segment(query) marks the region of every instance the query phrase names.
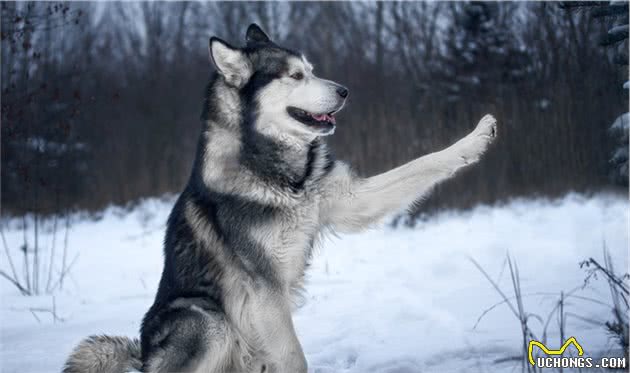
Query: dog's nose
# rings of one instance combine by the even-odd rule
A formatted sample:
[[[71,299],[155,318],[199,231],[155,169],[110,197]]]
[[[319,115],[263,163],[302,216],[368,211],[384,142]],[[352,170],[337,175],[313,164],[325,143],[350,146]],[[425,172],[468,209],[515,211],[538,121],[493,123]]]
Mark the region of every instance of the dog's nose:
[[[342,86],[339,86],[336,90],[336,91],[342,98],[346,98],[347,97],[349,93],[348,89]]]

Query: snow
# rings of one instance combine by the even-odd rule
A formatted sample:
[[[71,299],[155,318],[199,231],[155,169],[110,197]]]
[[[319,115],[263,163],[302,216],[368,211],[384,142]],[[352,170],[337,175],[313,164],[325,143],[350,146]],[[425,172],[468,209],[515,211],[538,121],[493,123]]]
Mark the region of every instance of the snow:
[[[627,131],[629,126],[630,120],[630,113],[624,113],[618,117],[613,123],[610,128],[611,130],[618,131]]]
[[[541,98],[543,99],[538,100],[536,104],[540,109],[544,110],[548,109],[551,105],[551,101],[550,100],[546,98]]]
[[[628,24],[624,24],[622,25],[617,25],[611,28],[608,32],[609,35],[613,35],[623,33],[628,34],[628,30],[629,28]]]
[[[69,144],[61,143],[49,140],[42,137],[31,137],[26,140],[26,146],[31,149],[40,152],[40,153],[49,152],[57,154],[61,154],[69,150],[73,150],[82,151],[87,149],[87,144],[80,142]]]
[[[628,149],[628,141],[630,117],[630,113],[624,113],[617,118],[610,127],[611,134],[615,139],[617,143],[612,153],[610,160],[612,164],[612,174],[614,178],[620,181],[628,181],[628,160],[629,156]]]
[[[488,313],[473,331],[473,327],[483,311],[502,299],[467,257],[473,257],[511,296],[510,273],[504,266],[507,252],[519,267],[525,310],[546,317],[561,293],[582,285],[586,273],[578,264],[589,256],[601,261],[603,242],[608,246],[618,272],[625,272],[628,264],[628,199],[605,194],[592,196],[569,195],[559,200],[517,200],[500,207],[481,206],[469,212],[444,212],[412,228],[385,227],[361,234],[330,237],[317,254],[309,273],[304,303],[295,313],[294,320],[312,372],[322,373],[397,372],[496,372],[518,370],[521,362],[508,359],[519,354],[521,343],[519,324],[506,306],[500,306]],[[62,321],[55,321],[47,312],[35,312],[36,318],[28,309],[53,307],[53,295],[23,297],[6,281],[0,282],[1,372],[58,372],[71,349],[81,338],[97,333],[137,336],[141,318],[153,300],[162,267],[161,245],[164,223],[174,200],[170,198],[145,200],[130,212],[115,208],[105,210],[99,220],[82,219],[73,224],[69,238],[69,257],[79,256],[64,289],[54,295],[55,310]],[[581,342],[587,356],[611,347],[612,342],[602,328],[570,317],[566,329]],[[575,299],[567,304],[570,311],[581,316],[604,321],[609,319],[609,311],[599,305]],[[602,279],[592,282],[579,294],[610,302],[606,285]],[[4,229],[9,247],[17,247],[23,238],[15,223]],[[550,341],[559,341],[555,320],[551,326]],[[532,327],[537,336],[542,334],[542,327],[532,318]],[[7,270],[7,261],[2,257],[0,268]],[[508,362],[495,363],[498,358]]]

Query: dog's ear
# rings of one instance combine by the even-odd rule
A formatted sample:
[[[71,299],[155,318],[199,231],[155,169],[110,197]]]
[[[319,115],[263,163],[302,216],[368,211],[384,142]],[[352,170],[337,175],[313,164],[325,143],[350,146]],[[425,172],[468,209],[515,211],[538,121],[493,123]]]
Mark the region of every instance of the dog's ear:
[[[258,44],[262,44],[269,43],[271,40],[263,30],[256,24],[251,24],[248,28],[246,32],[246,41],[247,45]]]
[[[240,88],[245,85],[253,73],[253,68],[250,60],[244,52],[237,48],[233,47],[224,41],[215,37],[211,37],[209,44],[209,49],[210,59],[217,69],[220,75],[222,75],[227,83],[237,88]]]

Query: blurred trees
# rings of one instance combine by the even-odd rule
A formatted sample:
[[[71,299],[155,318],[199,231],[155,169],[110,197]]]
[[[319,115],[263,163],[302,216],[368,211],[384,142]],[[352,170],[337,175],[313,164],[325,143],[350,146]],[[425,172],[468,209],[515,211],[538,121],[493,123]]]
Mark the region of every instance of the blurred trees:
[[[2,3],[2,211],[18,213],[29,211],[54,212],[70,208],[98,209],[111,203],[124,204],[141,197],[179,191],[188,177],[199,131],[203,89],[211,71],[207,55],[208,37],[214,34],[241,45],[247,24],[258,21],[278,43],[303,51],[315,65],[318,74],[350,86],[351,96],[347,108],[340,115],[338,132],[330,139],[338,157],[350,161],[363,175],[372,175],[449,144],[470,131],[484,113],[493,112],[501,122],[500,141],[482,164],[444,185],[426,202],[425,207],[468,207],[480,202],[493,203],[513,196],[532,195],[558,196],[570,190],[587,192],[608,186],[609,156],[614,147],[606,129],[627,106],[627,91],[610,89],[627,79],[627,72],[614,63],[618,57],[598,44],[615,20],[549,3],[427,3],[423,2],[343,3],[246,3],[149,2],[137,3]]]
[[[583,12],[596,19],[607,19],[608,30],[599,30],[602,34],[598,35],[599,44],[607,48],[613,62],[627,68],[629,60],[628,55],[628,41],[629,5],[627,1],[617,1],[603,2],[586,1],[582,2],[562,2],[561,7],[570,12]],[[616,145],[611,153],[610,163],[611,167],[610,177],[612,181],[618,184],[627,186],[629,173],[628,162],[629,158],[628,145],[628,136],[629,128],[627,106],[625,112],[617,118],[610,127],[609,132]],[[621,84],[616,84],[610,87],[611,90],[618,90],[622,88]],[[622,87],[627,91],[630,84],[626,81]]]
[[[1,2],[1,51],[2,67],[1,71],[2,87],[1,99],[2,149],[2,204],[4,208],[35,211],[44,204],[46,209],[59,209],[71,202],[73,194],[80,192],[84,187],[85,167],[88,155],[85,151],[85,145],[76,138],[73,129],[79,122],[78,114],[83,104],[78,81],[83,69],[67,55],[69,38],[65,42],[55,39],[62,30],[70,34],[84,18],[83,12],[66,4],[50,3],[46,4]],[[59,175],[72,176],[72,181]]]
[[[441,66],[434,72],[440,76],[439,83],[446,85],[443,90],[446,99],[452,102],[470,98],[470,94],[479,94],[496,96],[496,86],[506,82],[511,85],[525,77],[527,68],[531,63],[525,50],[516,37],[518,29],[509,25],[513,20],[513,15],[518,8],[518,4],[510,3],[505,4],[482,2],[454,2],[447,5],[449,9],[447,14],[451,21],[448,27],[444,45],[445,50],[441,57]],[[483,90],[490,90],[490,92],[479,92]]]

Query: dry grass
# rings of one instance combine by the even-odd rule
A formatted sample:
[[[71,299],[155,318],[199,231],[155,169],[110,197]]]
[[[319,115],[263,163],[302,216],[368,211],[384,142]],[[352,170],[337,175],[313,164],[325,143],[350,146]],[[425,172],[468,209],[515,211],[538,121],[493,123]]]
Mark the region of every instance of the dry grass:
[[[603,252],[603,265],[592,257],[580,263],[580,267],[588,270],[583,284],[568,291],[560,291],[559,296],[551,310],[544,318],[537,314],[526,309],[523,302],[524,297],[558,295],[558,293],[541,292],[524,294],[521,288],[519,269],[517,263],[507,254],[506,259],[506,264],[510,274],[511,284],[510,294],[502,289],[499,285],[478,262],[471,258],[472,263],[476,266],[500,296],[502,300],[482,312],[473,329],[493,310],[505,304],[519,322],[522,338],[521,355],[515,357],[507,357],[494,363],[516,360],[521,361],[521,371],[529,373],[542,373],[543,369],[531,365],[528,361],[528,345],[530,340],[537,340],[547,345],[550,327],[554,318],[557,322],[557,331],[559,335],[559,346],[571,335],[566,323],[568,318],[576,319],[605,328],[620,350],[624,352],[628,362],[628,314],[630,310],[628,299],[630,292],[628,282],[630,278],[628,274],[619,275],[615,272],[609,252],[604,243]],[[610,299],[598,299],[583,296],[578,293],[591,282],[601,277],[607,281],[610,291]],[[596,319],[582,315],[579,311],[579,305],[583,302],[595,303],[608,309],[611,314],[600,319]],[[539,338],[532,329],[531,320],[537,320],[542,326],[542,332]],[[563,373],[563,369],[558,367],[557,372]],[[593,368],[588,371],[597,371]]]

